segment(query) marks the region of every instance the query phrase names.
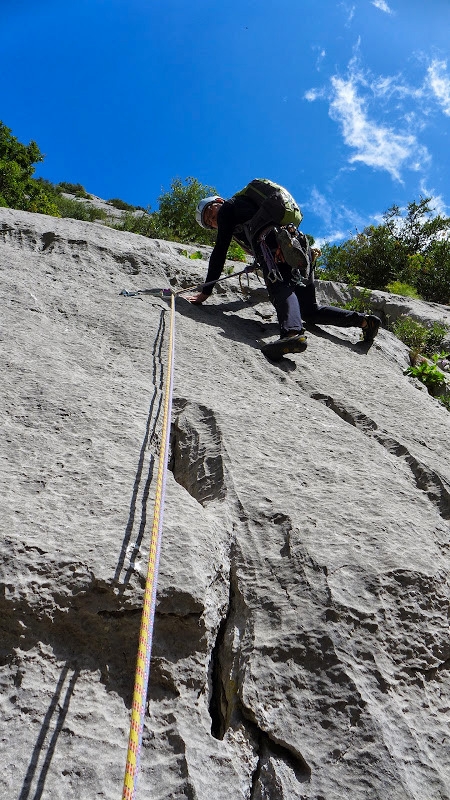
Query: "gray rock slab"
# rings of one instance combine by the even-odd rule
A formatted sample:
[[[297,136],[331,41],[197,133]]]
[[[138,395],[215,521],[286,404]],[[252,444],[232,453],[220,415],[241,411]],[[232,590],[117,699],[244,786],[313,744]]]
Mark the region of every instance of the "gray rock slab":
[[[359,343],[359,329],[310,328],[307,351],[272,364],[261,355],[260,346],[277,334],[276,318],[262,286],[253,275],[244,294],[235,278],[222,284],[203,307],[193,307],[181,296],[176,299],[175,368],[171,438],[153,650],[137,797],[263,800],[446,800],[450,799],[449,676],[450,416],[444,407],[404,375],[409,351],[384,329],[370,348]],[[120,292],[172,286],[176,290],[201,282],[207,262],[185,258],[184,247],[82,222],[0,209],[2,405],[0,583],[0,737],[2,749],[1,797],[73,799],[119,798],[123,781],[141,611],[155,496],[168,349],[169,303],[147,294],[126,297]],[[426,314],[447,314],[433,305]]]

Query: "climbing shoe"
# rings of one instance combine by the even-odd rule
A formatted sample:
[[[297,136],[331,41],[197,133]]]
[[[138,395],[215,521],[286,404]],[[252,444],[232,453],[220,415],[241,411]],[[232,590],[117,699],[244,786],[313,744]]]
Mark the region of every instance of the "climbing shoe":
[[[376,316],[371,314],[369,315],[365,315],[365,319],[367,324],[362,330],[363,341],[369,343],[373,341],[378,332],[379,328],[381,324],[381,320]]]
[[[262,347],[262,353],[268,358],[275,361],[281,359],[285,354],[292,353],[299,353],[304,351],[307,347],[307,338],[305,333],[303,330],[294,336],[281,338]]]

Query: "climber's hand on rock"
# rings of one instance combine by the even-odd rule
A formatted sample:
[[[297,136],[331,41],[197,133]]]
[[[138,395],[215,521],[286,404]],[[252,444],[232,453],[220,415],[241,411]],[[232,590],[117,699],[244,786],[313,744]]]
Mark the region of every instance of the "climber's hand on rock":
[[[186,299],[191,303],[196,305],[200,305],[208,299],[208,295],[205,294],[201,292],[194,295],[188,296]]]

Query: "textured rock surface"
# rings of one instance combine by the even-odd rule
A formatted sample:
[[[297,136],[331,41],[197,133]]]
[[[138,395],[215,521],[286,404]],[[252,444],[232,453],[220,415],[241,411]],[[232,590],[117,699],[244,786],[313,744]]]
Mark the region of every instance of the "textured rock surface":
[[[446,410],[404,375],[407,349],[385,330],[370,349],[358,343],[358,329],[312,328],[307,352],[273,365],[258,350],[278,329],[262,286],[252,277],[247,302],[234,281],[225,284],[202,309],[177,299],[174,411],[153,656],[138,797],[252,800],[444,800],[450,797],[449,670],[450,418]],[[181,256],[182,246],[144,239],[95,225],[0,209],[2,288],[2,503],[0,625],[0,734],[2,750],[1,798],[70,800],[121,797],[161,424],[161,397],[167,353],[168,307],[163,299],[122,297],[120,290],[196,283],[206,265]]]

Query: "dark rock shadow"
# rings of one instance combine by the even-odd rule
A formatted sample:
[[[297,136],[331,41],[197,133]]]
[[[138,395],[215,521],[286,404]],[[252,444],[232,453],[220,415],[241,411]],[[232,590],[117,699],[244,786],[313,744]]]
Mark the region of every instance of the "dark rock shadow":
[[[324,338],[334,343],[347,348],[359,355],[364,355],[369,351],[373,344],[373,342],[367,342],[360,340],[356,342],[350,342],[325,330],[314,323],[309,323],[305,322],[306,331],[320,338]],[[344,328],[347,330],[350,328]],[[357,330],[361,330],[358,327]]]
[[[53,696],[51,700],[32,753],[30,762],[18,800],[28,800],[32,790],[32,784],[36,775],[38,775],[36,787],[33,796],[33,800],[40,800],[43,795],[45,784],[59,736],[63,728],[69,707],[70,701],[73,695],[76,683],[81,670],[67,662],[63,667]],[[40,757],[44,756],[42,765],[38,773]],[[61,699],[65,682],[66,686],[64,699]],[[73,671],[69,679],[70,670]],[[47,740],[51,732],[50,741]]]
[[[216,329],[220,327],[222,336],[236,342],[241,342],[249,347],[259,350],[263,342],[258,341],[262,335],[269,336],[278,334],[278,324],[270,322],[265,323],[261,321],[242,318],[232,313],[256,304],[246,299],[232,301],[217,305],[209,305],[195,306],[183,298],[177,298],[176,310],[184,316],[196,322],[212,326]]]

